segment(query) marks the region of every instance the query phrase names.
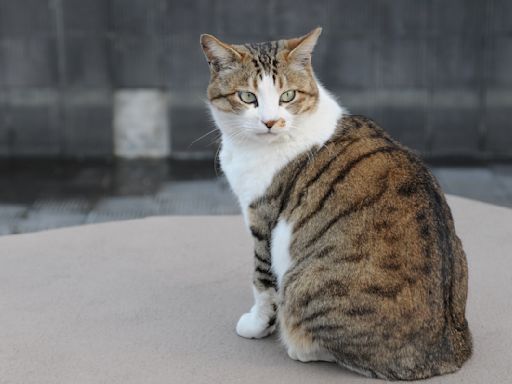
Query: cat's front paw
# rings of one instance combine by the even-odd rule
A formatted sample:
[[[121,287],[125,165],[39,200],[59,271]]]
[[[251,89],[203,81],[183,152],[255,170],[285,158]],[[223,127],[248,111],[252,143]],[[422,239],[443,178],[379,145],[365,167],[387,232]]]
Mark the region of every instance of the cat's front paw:
[[[261,338],[265,337],[269,335],[274,331],[275,327],[275,321],[269,321],[262,318],[257,315],[257,313],[251,311],[241,316],[237,324],[236,329],[237,334],[242,337],[247,338]]]

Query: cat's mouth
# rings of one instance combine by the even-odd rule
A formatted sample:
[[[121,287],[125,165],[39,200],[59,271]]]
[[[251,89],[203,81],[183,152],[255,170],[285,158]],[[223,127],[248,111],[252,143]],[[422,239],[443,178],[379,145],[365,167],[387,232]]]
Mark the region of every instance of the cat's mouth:
[[[283,133],[285,132],[276,132],[268,131],[266,132],[259,132],[255,133],[255,137],[256,137],[258,141],[269,143],[280,142],[288,137],[289,136]]]
[[[266,132],[260,132],[256,133],[256,137],[257,136],[259,140],[261,140],[265,142],[273,142],[280,139],[282,136],[282,134],[276,132],[268,131]]]
[[[276,132],[268,131],[264,132],[260,132],[256,133],[256,135],[261,136],[276,136],[277,134]]]

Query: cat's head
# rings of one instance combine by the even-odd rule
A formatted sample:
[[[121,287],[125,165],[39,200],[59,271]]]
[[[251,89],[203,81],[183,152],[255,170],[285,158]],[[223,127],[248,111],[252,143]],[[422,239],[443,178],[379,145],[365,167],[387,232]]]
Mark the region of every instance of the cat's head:
[[[213,114],[219,124],[223,134],[233,138],[270,142],[293,137],[294,128],[303,117],[314,111],[318,103],[319,91],[311,64],[311,55],[322,28],[317,28],[303,37],[285,40],[237,45],[227,44],[212,36],[205,34],[201,36],[201,44],[210,67],[211,78],[208,88],[208,97]]]

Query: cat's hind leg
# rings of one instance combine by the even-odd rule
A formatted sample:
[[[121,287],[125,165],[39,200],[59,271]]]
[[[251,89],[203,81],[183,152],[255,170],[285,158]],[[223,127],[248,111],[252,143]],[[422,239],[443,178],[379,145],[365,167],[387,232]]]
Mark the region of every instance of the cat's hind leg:
[[[336,357],[312,339],[307,333],[303,332],[300,328],[292,326],[280,314],[280,337],[287,351],[288,355],[291,359],[303,362],[319,361],[336,362]]]
[[[272,269],[277,279],[277,283],[281,290],[284,276],[290,269],[292,265],[290,254],[290,247],[292,235],[292,226],[284,220],[279,220],[272,233],[271,257],[272,261]],[[311,341],[308,337],[299,337],[294,341],[293,331],[288,329],[286,320],[281,317],[280,331],[280,336],[287,349],[289,357],[295,360],[304,362],[315,361],[336,361],[330,353]]]
[[[313,362],[317,361],[334,362],[350,370],[365,376],[373,378],[386,378],[386,376],[375,371],[359,365],[351,361],[344,358],[336,353],[333,353],[321,345],[314,341],[310,335],[299,327],[294,326],[280,315],[280,337],[287,351],[288,355],[291,359],[303,362]]]
[[[293,347],[289,346],[287,350],[288,355],[291,359],[303,362],[325,361],[326,362],[336,362],[335,357],[329,352],[325,350],[320,349],[308,350],[298,350]]]

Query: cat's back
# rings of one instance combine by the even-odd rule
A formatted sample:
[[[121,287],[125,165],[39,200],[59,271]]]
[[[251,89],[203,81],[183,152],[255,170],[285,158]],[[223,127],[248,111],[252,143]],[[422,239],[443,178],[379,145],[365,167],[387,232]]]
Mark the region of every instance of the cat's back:
[[[418,157],[395,141],[371,120],[361,116],[345,116],[340,121],[336,135],[315,155],[314,160],[307,160],[294,180],[283,216],[294,225],[290,253],[294,263],[285,277],[283,287],[285,318],[296,326],[298,336],[322,341],[326,348],[337,353],[340,360],[358,355],[357,365],[372,365],[376,371],[386,370],[386,377],[415,378],[424,377],[455,370],[470,355],[471,341],[464,315],[467,290],[467,272],[465,256],[455,231],[450,211],[435,179]],[[407,372],[415,372],[416,376],[407,377]]]
[[[290,193],[286,197],[289,201],[284,213],[295,225],[296,233],[305,225],[317,221],[323,221],[325,215],[318,214],[325,208],[334,208],[327,211],[336,212],[343,206],[349,211],[341,210],[339,220],[354,215],[356,210],[378,206],[387,205],[391,213],[396,210],[403,209],[410,205],[416,205],[419,200],[428,200],[436,194],[441,194],[437,182],[418,156],[394,140],[372,120],[360,115],[344,115],[338,122],[338,126],[332,138],[312,156],[305,154],[294,161],[275,178],[274,189],[283,188],[279,184],[291,183]],[[433,193],[426,194],[426,190]]]

